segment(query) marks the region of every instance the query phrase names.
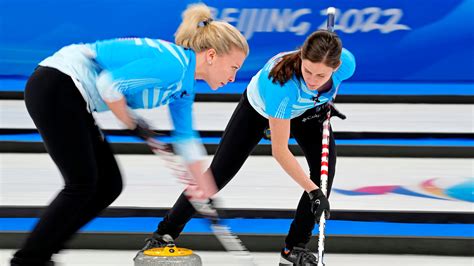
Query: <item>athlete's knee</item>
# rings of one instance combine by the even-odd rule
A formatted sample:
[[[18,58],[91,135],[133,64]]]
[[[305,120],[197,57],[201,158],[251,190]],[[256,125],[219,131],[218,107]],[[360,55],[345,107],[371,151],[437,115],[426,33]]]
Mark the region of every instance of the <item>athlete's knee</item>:
[[[227,170],[223,168],[219,167],[215,167],[215,165],[211,165],[209,169],[206,171],[211,171],[212,174],[216,183],[218,190],[220,190],[225,187],[226,184],[231,180],[234,175],[228,172],[228,168]]]
[[[98,192],[102,198],[104,198],[106,202],[110,204],[111,203],[120,196],[120,195],[123,190],[123,183],[121,178],[120,176],[117,178],[110,179],[110,183],[105,184],[100,187],[98,191]]]
[[[91,197],[95,195],[98,189],[97,184],[94,182],[88,182],[84,183],[67,183],[61,192],[62,194],[73,197],[82,198],[86,198]]]

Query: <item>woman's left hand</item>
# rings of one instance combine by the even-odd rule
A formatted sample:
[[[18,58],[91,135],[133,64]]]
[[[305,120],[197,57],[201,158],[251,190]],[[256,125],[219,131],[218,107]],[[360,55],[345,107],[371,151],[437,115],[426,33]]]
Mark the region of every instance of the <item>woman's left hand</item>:
[[[325,219],[329,219],[330,215],[330,206],[329,202],[327,198],[320,189],[316,189],[308,193],[311,203],[311,210],[315,217],[316,224],[317,223],[319,223],[320,218],[324,211],[325,215]]]

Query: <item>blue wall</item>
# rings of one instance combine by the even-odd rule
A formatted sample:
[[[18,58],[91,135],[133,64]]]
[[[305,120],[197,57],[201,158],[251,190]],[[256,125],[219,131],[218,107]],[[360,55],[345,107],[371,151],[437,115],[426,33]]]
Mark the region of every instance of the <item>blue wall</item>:
[[[325,10],[330,4],[338,8],[336,30],[342,38],[345,46],[356,55],[358,68],[352,81],[409,81],[474,82],[474,48],[474,20],[470,17],[474,8],[474,0],[394,0],[372,1],[367,0],[351,1],[343,0],[321,1],[307,0],[293,1],[283,0],[261,1],[237,0],[210,0],[204,2],[213,7],[217,19],[225,20],[238,27],[248,39],[251,47],[251,54],[237,78],[249,79],[273,54],[298,47],[309,33],[325,25]],[[95,40],[116,37],[142,36],[172,40],[174,32],[180,22],[180,14],[191,1],[135,0],[1,0],[0,7],[0,75],[28,76],[39,61],[64,45],[80,42],[91,42]]]

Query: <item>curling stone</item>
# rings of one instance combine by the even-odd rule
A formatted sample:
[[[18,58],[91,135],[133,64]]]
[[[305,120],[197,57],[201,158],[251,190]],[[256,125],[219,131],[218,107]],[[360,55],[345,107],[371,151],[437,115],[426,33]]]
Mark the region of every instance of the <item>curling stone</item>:
[[[134,260],[134,266],[170,266],[174,265],[191,266],[202,266],[201,258],[190,249],[176,247],[173,243],[166,246],[158,248],[154,248],[140,252]]]

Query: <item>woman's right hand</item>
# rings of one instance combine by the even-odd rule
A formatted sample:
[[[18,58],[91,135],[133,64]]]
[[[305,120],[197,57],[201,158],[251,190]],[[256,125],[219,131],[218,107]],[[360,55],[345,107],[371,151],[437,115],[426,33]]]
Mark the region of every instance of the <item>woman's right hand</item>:
[[[319,223],[320,218],[323,212],[325,213],[325,218],[329,220],[330,214],[330,206],[329,202],[327,198],[320,189],[316,189],[308,193],[311,203],[311,212],[314,214],[316,223]]]

